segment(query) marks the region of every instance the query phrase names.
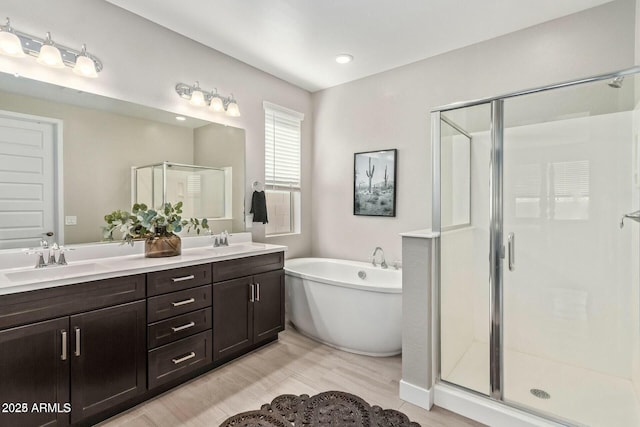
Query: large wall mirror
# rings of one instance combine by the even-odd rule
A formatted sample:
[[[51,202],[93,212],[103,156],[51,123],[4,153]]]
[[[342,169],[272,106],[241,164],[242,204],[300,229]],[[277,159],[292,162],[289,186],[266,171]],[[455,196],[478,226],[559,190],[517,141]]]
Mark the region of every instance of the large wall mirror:
[[[225,199],[232,206],[225,209],[226,214],[209,221],[213,231],[244,232],[245,131],[241,129],[188,117],[181,121],[172,113],[11,75],[0,73],[0,249],[37,246],[43,232],[58,231],[52,239],[59,243],[74,244],[101,241],[105,214],[117,209],[130,211],[132,196],[132,167],[165,162],[221,168],[230,171],[231,181],[230,192]],[[51,142],[54,149],[45,149]],[[182,200],[166,200],[175,203]]]

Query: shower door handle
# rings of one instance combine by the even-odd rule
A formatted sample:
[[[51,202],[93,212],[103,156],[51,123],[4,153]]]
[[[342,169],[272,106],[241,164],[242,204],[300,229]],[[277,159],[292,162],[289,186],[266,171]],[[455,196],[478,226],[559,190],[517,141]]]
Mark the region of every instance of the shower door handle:
[[[515,269],[515,236],[513,232],[512,232],[508,234],[508,266],[510,271],[514,271]]]

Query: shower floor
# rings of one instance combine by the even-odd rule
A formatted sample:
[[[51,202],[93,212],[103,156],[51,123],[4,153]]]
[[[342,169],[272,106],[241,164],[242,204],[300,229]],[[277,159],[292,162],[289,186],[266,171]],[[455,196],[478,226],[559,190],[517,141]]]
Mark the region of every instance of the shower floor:
[[[616,377],[518,352],[505,350],[505,371],[504,376],[505,400],[532,408],[562,418],[590,426],[611,427],[640,426],[640,404],[631,381]],[[469,348],[445,380],[487,394],[489,393],[489,347],[487,343],[475,342]],[[550,399],[542,399],[534,396],[529,390],[542,389],[550,395]]]

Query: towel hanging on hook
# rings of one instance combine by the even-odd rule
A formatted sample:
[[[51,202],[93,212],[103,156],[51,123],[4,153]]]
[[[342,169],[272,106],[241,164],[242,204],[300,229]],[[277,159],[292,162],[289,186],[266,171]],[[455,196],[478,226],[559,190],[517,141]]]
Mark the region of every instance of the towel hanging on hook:
[[[253,191],[251,208],[249,213],[253,214],[253,222],[261,222],[264,224],[268,223],[268,218],[266,202],[266,195],[264,191],[263,185],[258,181],[253,181],[252,186]]]

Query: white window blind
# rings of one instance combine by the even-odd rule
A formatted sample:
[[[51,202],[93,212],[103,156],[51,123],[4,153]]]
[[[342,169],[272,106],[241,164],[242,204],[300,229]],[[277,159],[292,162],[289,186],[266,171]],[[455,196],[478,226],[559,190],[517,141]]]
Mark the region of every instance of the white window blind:
[[[305,118],[303,114],[264,101],[265,119],[265,184],[273,189],[300,189],[300,162],[301,140],[301,121]]]

